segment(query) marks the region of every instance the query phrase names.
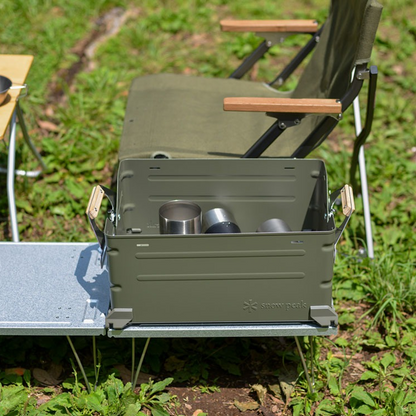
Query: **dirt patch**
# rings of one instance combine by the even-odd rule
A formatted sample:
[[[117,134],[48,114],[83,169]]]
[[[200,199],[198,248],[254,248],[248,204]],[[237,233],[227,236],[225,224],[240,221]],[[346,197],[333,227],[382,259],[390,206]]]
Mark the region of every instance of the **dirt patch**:
[[[53,82],[49,85],[50,93],[48,101],[58,104],[63,102],[65,98],[64,86],[71,87],[75,77],[80,71],[90,71],[96,67],[93,60],[96,51],[99,46],[118,33],[123,25],[130,19],[137,18],[140,13],[140,9],[136,8],[125,10],[121,8],[113,8],[108,12],[101,16],[95,21],[93,30],[84,38],[79,41],[69,52],[78,57],[78,60],[72,64],[69,68],[65,68],[58,71]]]
[[[178,402],[180,406],[177,410],[186,416],[193,415],[195,411],[199,409],[206,413],[214,415],[219,415],[223,414],[236,415],[240,413],[238,409],[233,404],[235,400],[243,402],[249,400],[253,401],[249,396],[249,389],[229,388],[223,388],[217,392],[209,394],[203,394],[197,389],[192,390],[188,388],[175,387],[170,389],[170,393],[177,396]]]
[[[175,396],[175,414],[180,414],[186,416],[194,416],[200,411],[210,416],[221,415],[235,416],[240,415],[261,415],[266,416],[291,415],[292,411],[288,407],[290,397],[294,391],[298,373],[295,365],[289,362],[286,367],[282,362],[273,364],[273,374],[270,367],[267,371],[263,368],[251,369],[247,367],[256,367],[258,363],[249,361],[243,374],[239,377],[219,372],[215,377],[214,382],[202,385],[175,385],[168,389],[171,395]],[[273,375],[279,372],[279,376]]]
[[[217,392],[205,394],[197,389],[174,387],[169,390],[171,394],[177,396],[177,404],[176,411],[185,416],[192,416],[198,413],[199,410],[211,416],[227,415],[228,416],[261,415],[268,416],[287,415],[291,414],[283,401],[269,394],[266,395],[263,404],[260,404],[253,395],[253,391],[249,388],[224,387]]]

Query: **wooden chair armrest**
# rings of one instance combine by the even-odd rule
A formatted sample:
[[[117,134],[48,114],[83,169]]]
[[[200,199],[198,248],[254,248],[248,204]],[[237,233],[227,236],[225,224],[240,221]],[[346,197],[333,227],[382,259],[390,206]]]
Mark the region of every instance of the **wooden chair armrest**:
[[[224,111],[258,112],[289,113],[322,114],[342,114],[342,104],[335,99],[303,99],[281,98],[269,98],[247,97],[229,97],[224,99]]]
[[[314,20],[222,20],[220,23],[222,31],[247,32],[258,32],[262,33],[273,32],[300,33],[315,33],[318,29],[318,23]]]

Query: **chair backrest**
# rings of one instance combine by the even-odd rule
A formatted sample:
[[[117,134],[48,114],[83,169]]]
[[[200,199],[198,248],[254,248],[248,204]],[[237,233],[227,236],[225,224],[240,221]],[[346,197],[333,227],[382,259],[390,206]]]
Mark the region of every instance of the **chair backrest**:
[[[335,98],[342,98],[346,92],[350,83],[352,70],[357,65],[369,62],[376,33],[382,10],[382,5],[376,0],[332,0],[329,14],[318,43],[311,59],[304,71],[292,97]]]
[[[328,17],[321,33],[320,39],[309,62],[306,67],[292,95],[293,98],[327,98],[342,99],[351,85],[351,75],[354,68],[358,65],[365,65],[369,62],[383,6],[376,0],[331,0],[331,5]],[[275,142],[271,147],[270,156],[274,149],[279,149],[283,155],[293,157],[305,157],[323,142],[337,124],[334,118],[327,116],[307,116],[297,128],[288,129]],[[349,96],[350,101],[346,107],[343,102],[343,110],[347,107],[355,97]]]

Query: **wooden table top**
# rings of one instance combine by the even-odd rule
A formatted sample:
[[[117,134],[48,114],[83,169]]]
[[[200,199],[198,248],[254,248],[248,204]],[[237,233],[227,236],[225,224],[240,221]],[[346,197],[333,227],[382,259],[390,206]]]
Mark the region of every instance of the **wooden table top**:
[[[25,83],[28,74],[34,58],[32,55],[14,55],[0,54],[0,74],[10,79],[14,85],[20,85]],[[15,90],[10,90],[4,102],[0,107],[0,141],[4,138],[6,131],[11,119],[16,106],[16,100],[22,91],[20,88]]]

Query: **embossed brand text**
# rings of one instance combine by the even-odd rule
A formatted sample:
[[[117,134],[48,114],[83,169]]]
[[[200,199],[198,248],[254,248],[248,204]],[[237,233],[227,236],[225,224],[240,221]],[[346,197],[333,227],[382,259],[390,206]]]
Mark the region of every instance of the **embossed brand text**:
[[[286,309],[287,311],[291,309],[303,309],[307,308],[307,304],[302,300],[299,302],[289,302],[269,303],[262,303],[260,307],[262,308],[260,309]]]

